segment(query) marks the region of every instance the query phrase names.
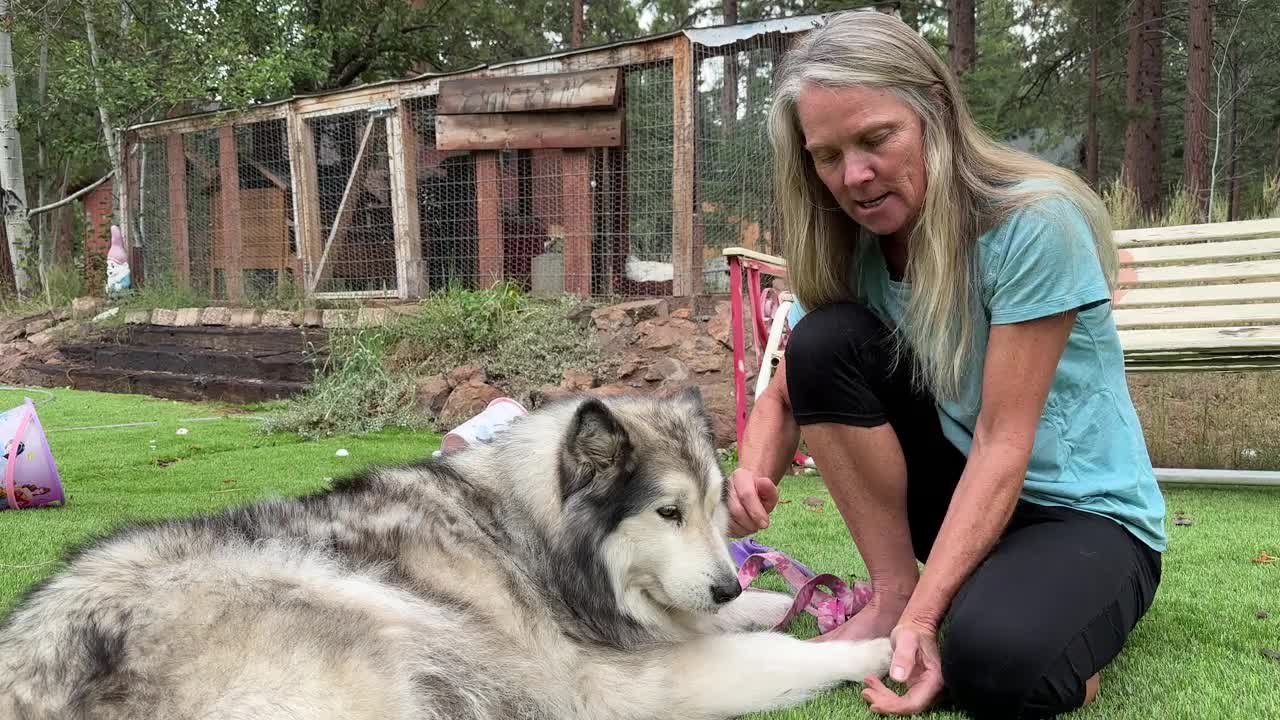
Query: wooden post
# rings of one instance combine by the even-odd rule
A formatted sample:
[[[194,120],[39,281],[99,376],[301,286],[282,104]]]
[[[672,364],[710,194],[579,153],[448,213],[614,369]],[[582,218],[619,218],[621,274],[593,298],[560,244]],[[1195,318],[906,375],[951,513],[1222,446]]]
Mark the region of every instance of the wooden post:
[[[386,118],[391,177],[391,196],[393,213],[398,296],[402,299],[417,298],[425,294],[417,188],[417,139],[411,122],[408,103],[399,101],[395,112]]]
[[[694,100],[692,84],[693,68],[691,41],[687,36],[681,35],[674,38],[672,67],[673,79],[673,188],[672,193],[673,215],[672,240],[673,296],[684,297],[698,294],[701,289],[702,250],[694,234],[695,189]]]
[[[241,265],[242,257],[241,208],[237,150],[233,125],[227,124],[218,128],[219,146],[219,165],[223,244],[223,268],[228,299],[236,303],[243,298]]]
[[[318,199],[318,184],[315,166],[315,151],[314,134],[304,118],[295,112],[291,103],[287,118],[295,225],[298,251],[302,259],[302,285],[308,297],[312,296],[311,275],[318,265],[321,252],[321,226]]]
[[[190,288],[190,267],[189,234],[186,189],[186,158],[183,135],[174,133],[166,138],[166,158],[168,174],[169,225],[172,244],[172,254],[174,281],[183,288]]]
[[[503,242],[500,212],[500,197],[498,183],[498,153],[494,151],[476,151],[475,156],[475,167],[478,244],[477,248],[478,288],[487,288],[503,279]]]
[[[591,296],[591,260],[593,216],[591,178],[591,151],[582,149],[568,149],[563,151],[561,164],[562,194],[561,206],[563,210],[565,235],[564,252],[564,286],[566,291],[584,297]]]

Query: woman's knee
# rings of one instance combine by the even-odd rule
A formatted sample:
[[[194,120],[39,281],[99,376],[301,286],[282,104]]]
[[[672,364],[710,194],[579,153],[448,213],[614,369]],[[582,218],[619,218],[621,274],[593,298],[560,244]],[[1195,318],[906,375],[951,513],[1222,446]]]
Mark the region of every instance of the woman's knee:
[[[883,350],[888,333],[878,317],[863,305],[852,303],[839,303],[820,307],[809,313],[793,329],[786,346],[786,375],[790,404],[798,423],[831,422],[859,425],[876,425],[885,421],[884,405],[881,399],[885,391],[888,361]]]
[[[866,306],[860,303],[846,302],[821,306],[806,314],[792,330],[787,341],[785,353],[788,368],[794,368],[804,373],[825,374],[836,362],[859,363],[859,349],[873,343],[882,343],[888,334],[882,321]]]
[[[940,648],[943,677],[949,696],[958,708],[976,718],[1048,718],[1078,708],[1084,703],[1086,677],[1067,658],[1062,647],[1047,642],[1031,628],[1014,627],[989,613],[974,610],[949,616]]]

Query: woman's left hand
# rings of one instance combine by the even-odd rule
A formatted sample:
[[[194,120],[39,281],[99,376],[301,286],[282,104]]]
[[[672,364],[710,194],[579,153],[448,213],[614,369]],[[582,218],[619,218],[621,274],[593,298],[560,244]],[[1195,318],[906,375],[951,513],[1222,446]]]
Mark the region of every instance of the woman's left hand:
[[[925,711],[938,699],[943,687],[943,681],[936,632],[913,624],[905,624],[895,627],[890,636],[894,651],[891,663],[890,677],[909,686],[906,695],[899,695],[885,685],[876,677],[868,677],[862,695],[870,704],[870,709],[878,714],[912,715]]]

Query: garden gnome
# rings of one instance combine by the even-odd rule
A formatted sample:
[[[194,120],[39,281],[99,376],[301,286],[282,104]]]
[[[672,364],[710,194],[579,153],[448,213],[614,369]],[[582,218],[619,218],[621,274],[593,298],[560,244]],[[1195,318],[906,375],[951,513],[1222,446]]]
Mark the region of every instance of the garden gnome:
[[[118,225],[111,225],[111,242],[107,257],[107,272],[106,291],[109,296],[129,289],[131,285],[131,277],[128,259],[128,254],[124,246],[122,234]]]

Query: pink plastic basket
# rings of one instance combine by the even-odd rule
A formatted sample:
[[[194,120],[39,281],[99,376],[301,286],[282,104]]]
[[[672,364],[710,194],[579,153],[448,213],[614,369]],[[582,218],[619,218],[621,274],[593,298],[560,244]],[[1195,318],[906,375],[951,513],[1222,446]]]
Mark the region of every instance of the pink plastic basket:
[[[0,510],[32,508],[57,503],[66,503],[58,471],[44,432],[31,399],[26,397],[23,404],[0,414],[0,478],[3,482],[3,493],[0,497]]]

